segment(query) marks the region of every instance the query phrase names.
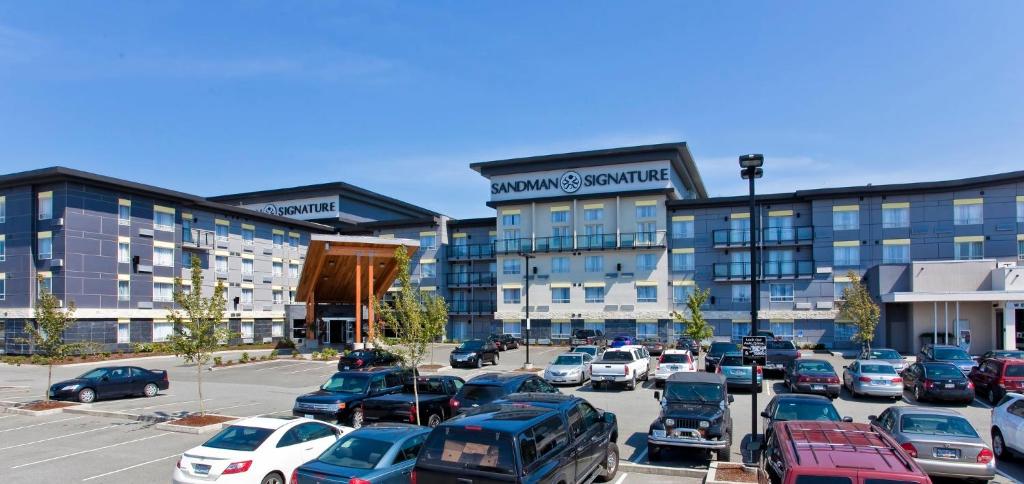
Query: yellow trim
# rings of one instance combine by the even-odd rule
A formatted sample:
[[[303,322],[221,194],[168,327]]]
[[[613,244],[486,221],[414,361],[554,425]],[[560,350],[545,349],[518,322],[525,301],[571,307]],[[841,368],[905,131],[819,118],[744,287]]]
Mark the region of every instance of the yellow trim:
[[[285,231],[281,229],[272,229],[272,234],[275,235],[280,235],[284,236],[285,235]]]
[[[6,236],[4,235],[6,234],[0,234],[0,241],[4,241]]]
[[[172,277],[166,277],[154,276],[153,278],[153,282],[156,283],[174,283],[174,278]]]
[[[182,220],[190,220],[193,218],[193,214],[189,212],[182,212],[181,215]]]
[[[552,319],[551,322],[554,323],[569,323],[572,321],[569,319]]]
[[[794,319],[770,319],[769,322],[772,323],[794,323]]]
[[[583,321],[586,323],[605,323],[605,320],[603,319],[587,319]]]
[[[848,276],[834,276],[833,278],[833,282],[852,282],[852,278]]]
[[[186,279],[182,279],[181,284],[183,286],[187,286],[191,287],[192,283],[191,280]]]
[[[239,321],[242,323],[255,323],[254,318],[243,318]]]
[[[954,237],[954,243],[971,242],[981,242],[985,241],[984,236],[960,236]]]
[[[377,237],[384,239],[394,239],[395,235],[393,234],[381,234]]]
[[[50,271],[37,271],[37,275],[42,277],[45,278],[51,278],[52,276],[52,272]]]
[[[502,284],[502,289],[522,289],[522,284],[514,283],[509,283],[505,284]]]
[[[117,318],[117,323],[130,323],[132,319],[128,318]]]
[[[244,282],[240,284],[240,288],[247,289],[254,289],[254,283]]]
[[[774,211],[769,211],[768,217],[776,217],[791,216],[795,213],[794,212],[793,210],[778,210]]]
[[[169,248],[174,249],[175,247],[175,242],[154,241],[152,245],[156,248]]]
[[[38,238],[52,238],[52,231],[42,231],[37,233]]]
[[[401,287],[389,287],[387,290],[387,292],[399,292],[401,291]]]
[[[1024,202],[1024,195],[1020,195],[1016,196],[1016,201],[1019,202]],[[2,198],[1,196],[0,198]]]
[[[0,279],[5,279],[6,275],[5,273],[0,273]]]
[[[859,205],[836,205],[832,207],[834,213],[836,212],[859,211]]]
[[[421,291],[436,291],[438,287],[434,286],[422,286],[418,288]]]
[[[490,236],[497,236],[497,232],[496,230],[492,230],[487,234]]]
[[[243,223],[242,225],[241,223],[241,229],[246,230],[255,230],[255,226],[256,225]]]
[[[749,212],[738,212],[730,214],[730,219],[746,219],[750,218],[750,216]]]
[[[454,238],[465,238],[469,235],[465,233],[455,233],[451,236]]]
[[[436,236],[438,232],[434,231],[424,231],[419,233],[420,236],[428,236],[432,235]]]
[[[157,205],[154,205],[153,209],[155,213],[156,212],[168,213],[173,215],[175,213],[175,209],[174,208]]]
[[[122,243],[122,242],[131,244],[131,238],[127,236],[118,236],[118,240],[117,238],[118,243]]]
[[[214,253],[215,256],[230,256],[230,251],[226,250],[215,250]]]
[[[656,286],[658,285],[658,281],[654,281],[649,280],[645,281],[636,281],[635,284],[637,286],[647,287],[650,286]]]
[[[673,254],[691,254],[695,252],[695,248],[677,248],[671,250],[672,255]]]
[[[240,255],[242,259],[250,260],[254,260],[255,259],[255,255],[253,254],[244,253]]]
[[[910,202],[892,202],[890,203],[883,203],[882,206],[883,209],[910,208]]]
[[[436,264],[436,259],[421,259],[420,262],[420,264]]]
[[[505,215],[520,215],[521,213],[521,209],[505,209],[500,212],[500,215],[504,216]]]
[[[570,207],[567,205],[563,206],[556,206],[550,207],[550,212],[555,212],[570,211]]]
[[[583,284],[585,288],[592,287],[605,287],[607,283],[603,282],[586,282]]]
[[[856,247],[861,245],[860,241],[855,240],[853,241],[833,241],[833,247]]]
[[[984,200],[983,198],[972,198],[968,199],[954,199],[953,203],[955,206],[964,205],[983,204]]]
[[[560,283],[551,283],[550,282],[549,287],[554,288],[571,288],[571,283],[564,283],[558,282]]]
[[[218,225],[230,226],[230,221],[222,219],[215,219],[215,224]]]
[[[522,321],[522,319],[507,318],[500,320],[503,322],[516,322],[521,323]]]
[[[284,323],[284,319],[280,318],[274,318],[270,321],[273,323]]]
[[[747,318],[737,318],[731,319],[731,323],[751,323],[751,319],[749,317]]]
[[[272,257],[272,262],[279,262],[283,263],[283,259],[279,257]]]
[[[635,206],[655,206],[659,203],[658,202],[657,200],[642,200],[638,201],[635,201]]]
[[[1020,241],[1024,241],[1024,234],[1018,234],[1017,236],[1017,240]]]
[[[584,204],[583,207],[585,209],[603,209],[604,207],[604,203],[594,203],[592,204]]]
[[[912,240],[908,239],[887,239],[882,241],[883,245],[910,245]]]
[[[282,286],[278,285],[272,285],[271,288],[273,290],[282,290]]]
[[[674,222],[681,221],[694,221],[694,216],[692,215],[683,215],[679,216],[673,216],[671,220]]]
[[[119,199],[118,202],[119,206],[129,206],[130,208],[131,204],[132,204],[130,199]]]
[[[167,317],[163,317],[159,318],[154,318],[152,319],[152,323],[169,323],[172,321],[169,321]]]
[[[288,235],[291,237],[300,237],[300,233],[296,232],[288,232]]]
[[[654,319],[639,319],[634,322],[639,323],[649,324],[652,323],[658,323],[658,320]]]
[[[46,191],[44,192],[38,192],[37,194],[37,198],[52,198],[54,192],[50,191]]]
[[[695,281],[691,280],[675,280],[671,282],[672,286],[695,286]]]

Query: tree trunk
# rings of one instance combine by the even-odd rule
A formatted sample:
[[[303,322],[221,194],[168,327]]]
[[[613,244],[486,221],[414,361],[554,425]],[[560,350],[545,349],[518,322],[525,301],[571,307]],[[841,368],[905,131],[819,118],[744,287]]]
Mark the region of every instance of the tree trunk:
[[[413,370],[413,379],[414,401],[414,405],[416,412],[416,424],[421,426],[420,417],[419,405],[418,390],[418,378],[417,373],[418,369],[416,365],[414,365]]]
[[[200,415],[205,415],[205,407],[202,390],[202,365],[201,361],[197,359],[197,378],[198,394],[200,411]]]
[[[50,399],[49,394],[50,388],[52,385],[52,359],[48,366],[48,377],[47,384],[44,395],[44,401],[49,401]]]

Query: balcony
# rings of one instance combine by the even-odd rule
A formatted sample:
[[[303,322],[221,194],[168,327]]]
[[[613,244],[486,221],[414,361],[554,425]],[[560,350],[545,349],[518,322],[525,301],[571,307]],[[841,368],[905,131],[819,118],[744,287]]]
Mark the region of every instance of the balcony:
[[[447,283],[447,287],[483,287],[494,286],[496,283],[496,274],[493,272],[460,272],[455,273],[450,273],[446,275]]]
[[[521,252],[532,252],[532,240],[528,238],[522,238],[518,239],[503,239],[495,241],[495,254],[517,254]]]
[[[499,240],[495,242],[495,253],[500,254],[517,254],[521,252],[559,252],[577,250],[606,250],[627,249],[660,248],[666,247],[667,243],[666,231],[611,234],[580,235],[574,236],[541,237],[533,240],[528,238]]]
[[[574,250],[573,236],[558,236],[554,237],[543,237],[535,239],[535,252],[555,252],[570,251]]]
[[[761,247],[772,246],[800,245],[813,243],[813,226],[804,226],[802,227],[789,227],[783,228],[775,227],[762,229]],[[724,248],[750,246],[750,230],[742,230],[722,229],[713,231],[713,243],[715,247]]]
[[[814,261],[767,261],[762,264],[761,280],[780,279],[808,278],[813,276],[815,269]],[[751,267],[750,262],[736,262],[732,263],[719,263],[713,264],[713,274],[715,280],[749,280]]]
[[[447,247],[447,254],[448,260],[492,259],[495,255],[494,244],[470,244],[468,245],[451,245]]]
[[[478,315],[493,314],[495,310],[495,303],[492,301],[472,300],[472,301],[459,300],[449,301],[449,306],[448,310],[449,314],[464,315]]]
[[[209,231],[197,229],[182,229],[182,249],[190,249],[209,250],[213,249],[215,242],[215,234],[213,231]]]

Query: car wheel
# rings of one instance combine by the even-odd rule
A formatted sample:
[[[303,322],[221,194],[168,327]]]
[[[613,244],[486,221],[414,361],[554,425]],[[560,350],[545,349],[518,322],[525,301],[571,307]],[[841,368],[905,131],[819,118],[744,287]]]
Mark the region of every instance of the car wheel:
[[[659,446],[652,444],[648,444],[647,448],[648,452],[648,462],[655,462],[661,459],[661,450]]]
[[[354,409],[350,418],[350,426],[355,429],[361,428],[363,423],[363,409],[359,408]]]
[[[635,390],[636,386],[636,376],[634,373],[631,379],[631,380],[627,385],[627,389],[631,391]]]
[[[1009,449],[1007,449],[1004,438],[998,429],[994,429],[992,433],[992,445],[993,451],[997,459],[1002,460],[1008,460],[1011,456]]]
[[[998,403],[998,399],[996,394],[994,390],[990,388],[988,391],[988,399],[990,403],[994,406]]]
[[[729,448],[724,448],[726,449],[721,449],[716,451],[716,459],[720,462],[731,462],[731,453]]]
[[[82,403],[90,403],[94,402],[96,398],[96,394],[94,390],[90,388],[85,388],[80,390],[77,397],[78,401]]]
[[[601,482],[607,482],[613,479],[617,473],[619,461],[619,452],[617,446],[614,442],[609,442],[606,457],[602,465],[602,473],[597,477],[596,481]]]
[[[591,383],[592,388],[595,390],[601,390],[602,386],[602,382],[592,380]]]
[[[437,426],[438,425],[442,422],[442,420],[440,416],[436,414],[432,414],[428,417],[427,421],[427,425],[432,428]]]
[[[923,396],[922,398],[920,387],[915,385],[914,390],[914,397],[915,401],[920,402],[924,401],[923,400]]]
[[[285,484],[284,477],[280,473],[276,472],[272,472],[263,478],[260,484]]]
[[[476,359],[476,368],[482,368],[483,364],[483,358],[481,357]]]
[[[159,390],[158,386],[153,383],[149,383],[144,386],[143,393],[145,397],[152,397],[156,396]]]
[[[495,367],[496,366],[499,364],[499,359],[500,359],[499,355],[496,354],[493,359],[492,363]]]

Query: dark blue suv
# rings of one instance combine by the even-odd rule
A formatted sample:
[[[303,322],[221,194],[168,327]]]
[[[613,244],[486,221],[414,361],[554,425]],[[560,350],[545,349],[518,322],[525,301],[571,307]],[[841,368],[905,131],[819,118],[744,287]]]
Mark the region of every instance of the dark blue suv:
[[[596,409],[585,400],[572,395],[540,393],[524,393],[511,395],[435,427],[420,451],[413,474],[413,482],[437,484],[548,483],[603,482],[613,479],[617,471],[619,461],[617,420],[614,414]]]

